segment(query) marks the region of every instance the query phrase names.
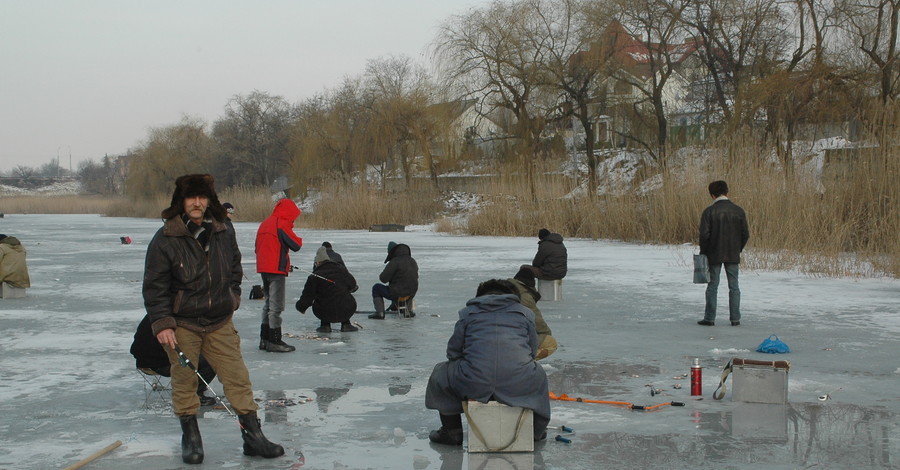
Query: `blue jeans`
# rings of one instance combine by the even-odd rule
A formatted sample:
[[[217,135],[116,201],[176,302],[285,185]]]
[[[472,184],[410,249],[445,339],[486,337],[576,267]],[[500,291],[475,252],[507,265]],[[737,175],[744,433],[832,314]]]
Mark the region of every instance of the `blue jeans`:
[[[263,306],[261,323],[267,323],[270,328],[274,329],[281,328],[282,324],[282,319],[281,315],[284,309],[285,299],[285,294],[286,276],[282,274],[266,273],[261,273],[265,298],[265,302]]]
[[[717,303],[717,292],[719,284],[722,265],[724,264],[729,291],[729,307],[730,321],[734,322],[741,320],[740,307],[740,290],[738,281],[739,271],[739,263],[720,263],[715,265],[711,264],[709,268],[710,281],[706,290],[706,304],[704,316],[704,320],[711,322],[715,320]]]

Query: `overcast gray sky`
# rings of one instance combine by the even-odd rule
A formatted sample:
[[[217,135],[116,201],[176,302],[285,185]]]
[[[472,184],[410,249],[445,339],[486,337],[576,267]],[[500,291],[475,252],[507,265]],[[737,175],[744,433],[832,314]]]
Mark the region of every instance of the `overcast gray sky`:
[[[68,167],[70,153],[73,169],[84,159],[100,160],[105,154],[118,155],[144,141],[150,128],[177,124],[184,115],[203,119],[210,125],[222,112],[230,97],[258,90],[296,102],[338,85],[344,76],[362,74],[367,60],[401,54],[424,60],[425,48],[435,37],[439,24],[453,14],[488,4],[490,0],[238,0],[141,1],[119,0],[0,0],[0,170],[5,171],[20,165],[38,167],[59,156],[62,167]]]

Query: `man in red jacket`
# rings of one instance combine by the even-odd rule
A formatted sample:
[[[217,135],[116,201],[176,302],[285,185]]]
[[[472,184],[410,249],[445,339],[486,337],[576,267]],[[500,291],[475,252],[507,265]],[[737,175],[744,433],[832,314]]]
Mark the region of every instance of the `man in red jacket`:
[[[293,232],[294,222],[302,212],[292,200],[285,198],[277,202],[272,214],[260,224],[256,237],[255,248],[257,263],[257,272],[261,274],[265,299],[262,314],[259,349],[271,352],[290,352],[296,349],[282,341],[282,320],[281,315],[284,309],[286,278],[291,269],[291,264],[288,250],[297,251],[302,247],[302,239]]]

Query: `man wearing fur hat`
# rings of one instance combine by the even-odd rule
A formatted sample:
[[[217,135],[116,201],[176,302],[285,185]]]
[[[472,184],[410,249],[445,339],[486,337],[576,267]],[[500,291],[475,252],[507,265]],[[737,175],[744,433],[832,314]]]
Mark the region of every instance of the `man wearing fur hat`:
[[[204,455],[196,414],[201,404],[196,393],[198,379],[191,368],[181,366],[175,348],[179,347],[191,362],[198,364],[201,353],[217,372],[227,398],[239,419],[244,443],[243,450],[245,455],[273,458],[285,454],[282,446],[270,442],[262,433],[256,411],[249,374],[240,352],[240,339],[232,322],[233,313],[240,306],[241,256],[232,224],[225,224],[226,212],[217,198],[212,175],[192,174],[179,177],[169,207],[162,211],[163,227],[158,230],[148,246],[143,283],[144,304],[152,323],[153,334],[165,348],[171,367],[172,398],[174,411],[179,418],[183,432],[182,443],[182,459],[186,464],[202,463]]]

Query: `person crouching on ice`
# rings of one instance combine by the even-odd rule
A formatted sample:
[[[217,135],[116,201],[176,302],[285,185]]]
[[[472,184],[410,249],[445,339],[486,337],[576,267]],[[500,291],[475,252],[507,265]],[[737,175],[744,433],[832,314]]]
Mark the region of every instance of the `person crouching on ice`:
[[[356,312],[357,304],[352,294],[358,287],[355,279],[343,265],[332,260],[326,246],[320,246],[316,253],[314,271],[308,277],[300,298],[295,305],[296,309],[303,315],[310,306],[315,316],[320,320],[320,326],[315,330],[320,333],[332,333],[331,323],[340,323],[340,332],[353,332],[359,329],[350,323],[351,316]]]
[[[533,312],[521,304],[516,287],[506,280],[493,279],[480,284],[475,297],[467,302],[467,306],[459,311],[459,318],[447,346],[448,361],[436,364],[430,377],[426,390],[426,408],[439,411],[442,426],[429,434],[431,442],[459,446],[464,441],[461,417],[463,400],[475,400],[482,403],[494,400],[509,406],[533,409],[534,440],[546,438],[546,428],[550,420],[550,408],[548,382],[545,372],[535,359],[538,351],[538,341]]]

